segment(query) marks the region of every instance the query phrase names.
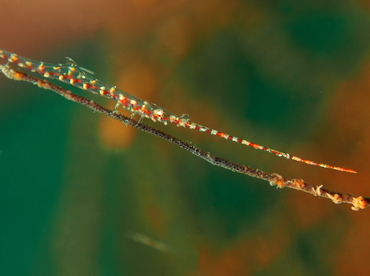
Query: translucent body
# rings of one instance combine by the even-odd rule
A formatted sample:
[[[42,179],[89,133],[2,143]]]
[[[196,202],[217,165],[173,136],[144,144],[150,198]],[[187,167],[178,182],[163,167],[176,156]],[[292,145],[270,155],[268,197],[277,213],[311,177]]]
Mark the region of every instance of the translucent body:
[[[280,157],[283,157],[308,164],[341,171],[357,173],[353,170],[315,162],[272,149],[231,135],[190,121],[189,117],[185,114],[180,116],[176,115],[169,111],[156,105],[156,104],[139,99],[124,91],[100,81],[87,73],[87,70],[80,67],[72,59],[67,58],[67,64],[54,64],[39,62],[19,56],[13,53],[0,49],[0,58],[6,59],[8,63],[12,63],[19,67],[41,75],[46,78],[54,79],[74,86],[84,90],[116,100],[118,105],[129,111],[142,117],[150,119],[155,122],[160,122],[166,124],[169,122],[175,125],[208,133],[241,144],[272,153]],[[2,72],[10,78],[15,78],[7,74],[7,66],[1,66]]]

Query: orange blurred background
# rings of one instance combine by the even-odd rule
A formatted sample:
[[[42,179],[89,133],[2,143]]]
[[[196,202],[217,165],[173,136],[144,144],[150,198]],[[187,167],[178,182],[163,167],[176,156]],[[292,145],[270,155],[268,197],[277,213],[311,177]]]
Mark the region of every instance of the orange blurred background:
[[[361,275],[369,269],[369,210],[354,212],[346,205],[336,206],[329,201],[287,189],[276,190],[266,183],[213,166],[165,142],[69,102],[50,92],[2,77],[0,98],[2,175],[1,188],[1,275],[346,275]],[[178,114],[187,113],[193,121],[266,146],[319,162],[356,169],[356,175],[327,170],[286,160],[202,133],[143,121],[210,152],[228,159],[291,178],[302,178],[310,183],[334,190],[370,197],[369,177],[370,133],[368,110],[370,65],[369,60],[370,40],[368,36],[370,1],[244,1],[240,0],[192,1],[133,0],[117,1],[35,1],[2,1],[2,15],[1,48],[35,60],[62,64],[66,55],[84,67],[94,71],[96,78]],[[113,108],[115,103],[81,91],[72,90]]]

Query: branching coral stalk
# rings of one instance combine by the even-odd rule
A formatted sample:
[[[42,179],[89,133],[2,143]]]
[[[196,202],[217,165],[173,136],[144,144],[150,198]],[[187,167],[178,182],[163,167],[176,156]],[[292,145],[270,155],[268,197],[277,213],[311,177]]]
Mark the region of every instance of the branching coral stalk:
[[[112,110],[76,94],[68,90],[36,77],[13,69],[6,65],[0,65],[0,70],[10,79],[29,82],[47,90],[51,90],[57,93],[67,99],[85,106],[96,112],[103,114],[147,133],[154,135],[167,141],[191,153],[196,156],[201,158],[214,165],[236,172],[267,181],[273,186],[280,188],[287,187],[311,194],[315,196],[329,199],[336,204],[345,203],[352,204],[352,210],[358,211],[369,206],[370,202],[370,198],[366,197],[333,191],[323,188],[323,184],[317,186],[306,183],[303,179],[288,179],[276,173],[269,173],[230,161],[207,152],[162,131],[147,125],[141,123],[129,117],[122,115],[116,110]]]

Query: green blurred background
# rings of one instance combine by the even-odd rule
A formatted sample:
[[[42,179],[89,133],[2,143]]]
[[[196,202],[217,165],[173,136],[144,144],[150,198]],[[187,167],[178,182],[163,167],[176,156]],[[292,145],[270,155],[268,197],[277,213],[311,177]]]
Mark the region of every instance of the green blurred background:
[[[102,117],[49,91],[1,77],[0,110],[0,205],[0,275],[357,275],[369,269],[369,211],[354,212],[347,206],[339,206],[296,191],[274,189],[266,183],[216,167],[164,141]],[[368,158],[370,151],[367,142],[370,135],[368,108],[370,29],[369,1],[168,1],[158,0],[102,1],[64,1],[60,3],[37,0],[30,3],[4,2],[4,25],[11,26],[2,32],[0,47],[26,57],[47,62],[60,63],[66,55],[73,58],[78,64],[95,72],[97,78],[179,114],[187,113],[193,121],[266,146],[320,162],[356,169],[360,174],[354,175],[322,169],[286,160],[202,133],[143,121],[212,153],[247,165],[293,178],[303,178],[313,184],[340,191],[370,196]],[[114,103],[71,87],[75,92],[111,107]],[[137,237],[148,237],[147,243]]]

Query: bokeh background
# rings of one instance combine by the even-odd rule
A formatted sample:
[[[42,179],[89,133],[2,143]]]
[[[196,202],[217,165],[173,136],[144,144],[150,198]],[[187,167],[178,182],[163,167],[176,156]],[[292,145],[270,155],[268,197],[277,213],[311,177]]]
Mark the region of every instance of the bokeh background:
[[[216,167],[170,144],[70,102],[53,93],[28,84],[9,80],[2,76],[0,83],[0,275],[308,275],[365,275],[370,267],[370,211],[353,212],[348,205],[334,205],[329,201],[288,189],[278,190],[263,182]],[[291,178],[302,178],[310,183],[338,191],[370,196],[369,171],[370,141],[370,36],[370,1],[221,0],[207,1],[138,0],[22,1],[1,0],[1,16],[0,47],[35,60],[61,64],[67,55],[84,67],[94,71],[97,78],[179,114],[187,113],[193,121],[303,158],[358,170],[357,175],[328,170],[286,160],[202,133],[143,121],[219,156]],[[73,91],[113,108],[115,103],[72,88]],[[147,243],[137,237],[147,237]]]

